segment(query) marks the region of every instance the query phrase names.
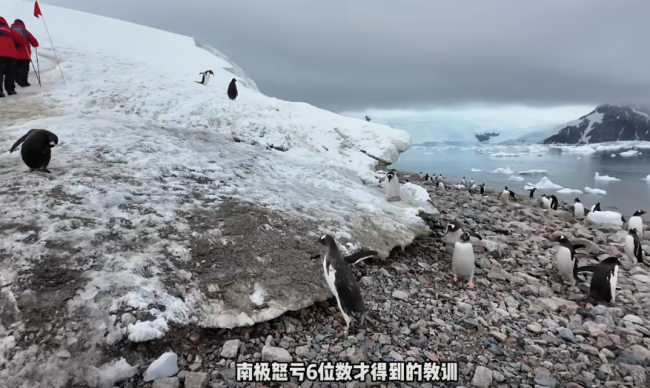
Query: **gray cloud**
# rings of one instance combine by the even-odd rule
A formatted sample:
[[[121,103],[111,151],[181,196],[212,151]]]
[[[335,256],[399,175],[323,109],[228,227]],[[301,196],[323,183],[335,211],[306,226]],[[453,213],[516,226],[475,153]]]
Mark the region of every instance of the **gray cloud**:
[[[48,0],[50,4],[100,14],[200,38],[218,48],[245,70],[257,83],[265,94],[288,100],[303,101],[331,110],[358,110],[368,108],[425,107],[469,103],[521,103],[533,105],[594,104],[605,102],[650,102],[650,52],[648,48],[650,1],[570,0],[523,1],[519,0],[467,1],[412,0],[407,2],[388,0],[335,0],[324,2],[297,0],[242,0],[223,2],[207,0],[113,0],[104,2],[83,0]]]

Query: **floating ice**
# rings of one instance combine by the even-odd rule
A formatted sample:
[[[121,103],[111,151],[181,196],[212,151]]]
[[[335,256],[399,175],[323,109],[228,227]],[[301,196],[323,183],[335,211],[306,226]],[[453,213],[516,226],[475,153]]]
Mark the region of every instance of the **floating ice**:
[[[526,190],[529,190],[535,187],[539,190],[556,190],[563,189],[563,187],[554,183],[549,179],[545,176],[536,184],[533,184],[529,182],[528,182],[526,186]]]
[[[562,194],[579,194],[583,193],[581,190],[565,188],[558,190],[557,193]]]
[[[472,168],[471,171],[474,172],[481,172],[482,170],[474,168]]]
[[[646,176],[645,180],[649,182],[650,182],[650,174],[647,176]]]
[[[595,188],[585,187],[585,192],[589,194],[600,195],[606,195],[606,191],[604,190]]]
[[[582,146],[562,146],[558,148],[564,153],[578,153],[587,154],[596,153],[596,151],[593,147],[586,145]]]
[[[517,174],[522,175],[528,175],[543,174],[547,173],[547,170],[536,169],[532,169],[532,170],[521,171]]]
[[[515,176],[516,175],[511,175],[508,179],[508,180],[515,181],[523,181],[524,179],[523,177]]]
[[[512,175],[513,173],[512,169],[508,166],[505,168],[498,168],[491,172],[492,173],[498,173]]]
[[[641,154],[642,153],[636,150],[628,150],[630,151],[621,152],[620,155],[622,157],[629,157],[636,156]]]
[[[596,180],[605,181],[620,181],[620,179],[611,176],[605,175],[602,176],[597,172],[596,171],[594,179]]]
[[[518,157],[520,156],[519,154],[500,152],[498,152],[490,155],[493,157]]]

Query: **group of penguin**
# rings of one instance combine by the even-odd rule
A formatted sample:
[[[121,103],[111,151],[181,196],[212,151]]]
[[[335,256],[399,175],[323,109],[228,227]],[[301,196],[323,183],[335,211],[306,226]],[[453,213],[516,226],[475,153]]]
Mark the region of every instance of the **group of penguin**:
[[[361,326],[365,319],[365,307],[359,286],[349,266],[376,255],[375,251],[362,251],[347,257],[342,256],[334,238],[328,234],[316,240],[327,248],[323,261],[324,276],[346,323],[344,331],[349,330],[354,313],[361,313]],[[589,294],[592,299],[598,302],[615,303],[616,291],[620,262],[617,257],[609,257],[594,266],[577,267],[576,249],[586,248],[584,244],[572,244],[566,236],[561,235],[554,240],[559,243],[556,249],[557,268],[560,275],[570,282],[569,291],[574,291],[579,272],[593,272]],[[451,220],[445,228],[444,241],[447,253],[451,254],[451,266],[454,284],[461,277],[468,279],[467,288],[474,289],[475,258],[474,249],[470,236],[482,240],[481,236],[469,230],[463,232],[463,225],[457,220]],[[638,233],[642,235],[645,231],[641,216],[647,212],[638,209],[627,224],[628,234],[625,239],[624,253],[635,263],[645,263]],[[396,170],[389,170],[386,176],[386,192],[389,199],[399,197],[400,185]],[[542,207],[557,210],[559,200],[553,195],[547,198],[544,194],[542,201]],[[516,198],[515,193],[505,187],[497,199],[507,204],[510,198]],[[420,173],[420,180],[442,184],[443,175],[431,176]],[[575,198],[574,215],[578,218],[584,218],[584,208],[579,199]],[[600,202],[592,207],[591,211],[600,211]],[[442,227],[429,223],[432,229],[442,229]],[[532,199],[536,188],[529,191]],[[484,185],[480,193],[484,194]],[[463,178],[463,185],[468,186]]]
[[[437,189],[444,190],[448,188],[444,183],[444,178],[441,173],[437,176],[434,174],[431,175],[420,172],[419,175],[420,180],[424,182],[424,184],[431,184],[435,185]],[[472,177],[469,182],[463,177],[460,184],[450,186],[456,189],[469,189],[470,192],[474,193],[485,194],[485,184],[483,183],[480,185],[475,184]]]
[[[29,172],[37,171],[51,173],[47,168],[51,159],[51,149],[58,144],[58,137],[53,133],[44,129],[32,129],[14,143],[9,152],[13,153],[22,143],[21,152],[22,161],[29,167]],[[227,90],[227,94],[230,100],[234,100],[238,97],[238,92],[235,78],[233,78]],[[196,82],[203,85],[207,85],[213,73],[211,69],[198,74],[202,75],[202,80]]]

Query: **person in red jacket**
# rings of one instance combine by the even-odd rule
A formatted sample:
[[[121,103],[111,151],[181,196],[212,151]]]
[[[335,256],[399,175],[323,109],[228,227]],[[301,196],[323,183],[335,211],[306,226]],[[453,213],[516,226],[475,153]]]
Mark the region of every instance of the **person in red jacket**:
[[[15,95],[15,67],[18,56],[16,46],[24,46],[28,44],[24,37],[8,26],[6,20],[2,17],[0,17],[0,82],[4,77],[4,87],[9,95]],[[0,87],[0,97],[4,97],[4,95]]]
[[[31,33],[26,28],[22,20],[16,19],[12,25],[11,28],[23,36],[27,40],[28,44],[23,46],[17,46],[16,48],[18,55],[16,66],[16,83],[22,87],[30,86],[28,79],[31,57],[31,47],[39,47],[39,43]]]

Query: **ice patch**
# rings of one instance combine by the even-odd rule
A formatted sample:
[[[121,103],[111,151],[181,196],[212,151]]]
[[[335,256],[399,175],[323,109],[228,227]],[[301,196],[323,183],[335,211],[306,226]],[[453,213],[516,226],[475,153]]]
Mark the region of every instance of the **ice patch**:
[[[636,156],[641,154],[642,153],[636,150],[628,150],[630,151],[621,152],[620,155],[622,157],[629,157]]]
[[[549,179],[545,176],[536,184],[532,184],[529,181],[525,187],[526,190],[529,190],[535,187],[539,190],[556,190],[563,189],[563,187],[559,185],[555,184]]]
[[[143,376],[145,382],[152,381],[160,378],[169,377],[176,375],[179,371],[178,364],[178,358],[175,352],[167,352],[163,354],[150,365],[144,373]]]
[[[472,168],[471,171],[474,172],[481,172],[482,170],[474,168]]]
[[[517,174],[522,175],[528,175],[543,174],[547,173],[547,170],[536,169],[532,169],[532,170],[521,171]]]
[[[524,179],[523,177],[515,176],[516,175],[511,175],[508,179],[508,180],[515,181],[523,181]]]
[[[138,368],[130,365],[124,358],[118,360],[104,365],[98,369],[99,383],[101,387],[108,388],[112,387],[116,383],[130,378],[138,373]]]
[[[588,219],[593,222],[597,223],[601,223],[621,225],[623,224],[621,217],[622,217],[620,213],[609,211],[598,211],[596,212],[590,212],[588,215]]]
[[[421,186],[408,182],[402,185],[402,189],[406,190],[416,201],[426,202],[430,200],[430,196],[426,189]]]
[[[564,153],[574,153],[589,154],[596,153],[596,151],[593,147],[586,145],[582,145],[584,146],[560,146],[556,148],[558,148]]]
[[[580,194],[584,193],[580,190],[574,189],[565,188],[558,190],[557,193],[562,194]]]
[[[152,321],[139,321],[128,326],[128,339],[133,342],[144,342],[156,339],[162,338],[167,330],[169,329],[166,320],[162,318],[158,318]]]
[[[498,152],[490,155],[493,157],[520,157],[520,155],[519,154],[500,152]]]
[[[253,293],[249,297],[250,300],[258,306],[264,304],[264,301],[266,293],[264,291],[258,284],[255,284],[255,289]]]
[[[585,187],[585,189],[584,189],[587,194],[600,195],[605,195],[607,194],[605,190],[595,188]]]
[[[611,176],[605,175],[601,176],[598,172],[596,172],[594,178],[595,180],[600,181],[620,181],[620,179]]]
[[[604,114],[599,112],[594,112],[584,118],[582,121],[587,120],[589,123],[587,127],[581,136],[580,143],[588,143],[591,137],[589,134],[593,129],[594,124],[601,123],[604,116]]]
[[[512,175],[513,174],[513,170],[508,166],[505,168],[498,168],[491,172],[492,173],[496,173]]]
[[[647,176],[646,176],[645,180],[649,182],[650,182],[650,174]]]

